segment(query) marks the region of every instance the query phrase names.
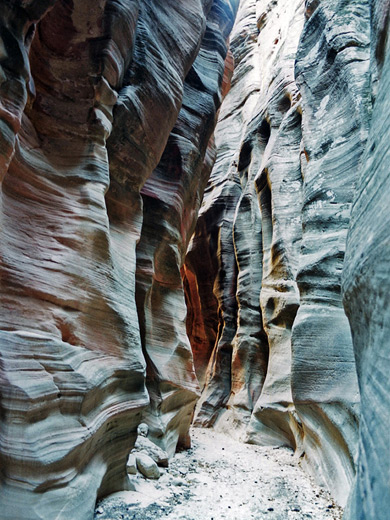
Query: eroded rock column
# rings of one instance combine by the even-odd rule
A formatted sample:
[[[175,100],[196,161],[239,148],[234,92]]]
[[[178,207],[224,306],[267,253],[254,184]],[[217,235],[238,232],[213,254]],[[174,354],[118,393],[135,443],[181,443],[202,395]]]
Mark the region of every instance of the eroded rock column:
[[[143,205],[143,224],[140,241],[137,247],[137,298],[144,351],[147,362],[147,384],[152,403],[144,414],[152,428],[152,435],[172,455],[178,442],[185,447],[189,445],[188,431],[199,392],[198,382],[194,371],[192,351],[186,332],[186,308],[181,273],[186,249],[195,225],[205,186],[211,170],[209,156],[212,151],[208,144],[216,122],[216,114],[220,104],[220,91],[223,79],[225,55],[227,51],[226,40],[231,29],[236,9],[235,2],[216,1],[207,16],[207,24],[198,55],[186,77],[181,110],[160,162],[142,189]]]
[[[275,2],[246,0],[241,5],[230,43],[235,65],[231,88],[224,101],[216,130],[217,158],[205,196],[196,230],[185,263],[196,279],[199,299],[189,315],[199,326],[192,338],[197,354],[203,349],[202,363],[209,358],[203,393],[198,408],[196,423],[228,428],[249,442],[293,446],[301,456],[308,470],[324,485],[330,488],[339,502],[345,504],[354,473],[358,425],[359,395],[350,329],[342,306],[341,279],[352,202],[365,148],[371,108],[370,63],[370,6],[365,2]]]
[[[301,301],[293,329],[292,386],[294,403],[303,425],[303,447],[308,467],[315,471],[317,478],[330,485],[341,503],[345,503],[354,472],[354,459],[356,452],[359,395],[350,329],[342,306],[341,291],[341,276],[352,201],[366,141],[370,100],[369,80],[370,8],[367,2],[354,1],[345,3],[333,2],[328,5],[306,6],[306,20],[297,55],[296,80],[302,96],[303,126],[303,144],[307,161],[304,174],[304,193],[302,213],[303,234],[298,279]]]
[[[141,234],[143,218],[141,189],[160,160],[183,103],[183,91],[194,85],[184,83],[199,52],[213,1],[167,2],[110,1],[92,2],[59,0],[55,2],[18,2],[3,8],[1,57],[5,78],[1,87],[2,176],[1,207],[1,358],[1,503],[2,519],[68,518],[84,520],[92,517],[96,498],[127,487],[126,462],[142,412],[151,400],[145,385],[146,365],[135,299],[136,244]],[[205,97],[207,108],[198,114],[195,132],[206,133],[196,162],[202,164],[220,90],[221,65],[225,48],[216,34],[212,54],[216,67]],[[188,389],[188,376],[193,386],[187,394],[183,391],[174,407],[189,410],[197,396],[190,352],[184,347],[185,355],[176,356],[173,365],[159,367],[171,387]],[[227,37],[234,11],[229,3],[217,2],[214,25]],[[173,421],[170,425],[168,443],[172,453],[180,436],[185,438],[188,422]],[[181,291],[183,319],[166,324],[171,338],[179,328],[180,342],[184,336],[184,299]],[[191,181],[194,193],[202,185],[199,167]],[[195,216],[196,204],[189,220],[183,219],[185,237]],[[189,111],[193,100],[186,95]]]

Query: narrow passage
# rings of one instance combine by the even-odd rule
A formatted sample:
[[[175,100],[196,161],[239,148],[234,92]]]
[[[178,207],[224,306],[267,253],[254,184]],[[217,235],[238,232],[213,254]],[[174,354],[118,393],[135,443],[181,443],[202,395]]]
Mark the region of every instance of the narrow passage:
[[[342,510],[336,506],[328,494],[316,486],[301,468],[292,451],[286,448],[259,447],[240,443],[225,435],[212,430],[195,428],[191,433],[193,444],[191,449],[177,454],[158,481],[147,480],[139,474],[129,475],[137,491],[117,493],[103,500],[96,508],[95,520],[154,520],[158,519],[177,520],[298,520],[302,519],[325,520],[340,520],[342,515]]]

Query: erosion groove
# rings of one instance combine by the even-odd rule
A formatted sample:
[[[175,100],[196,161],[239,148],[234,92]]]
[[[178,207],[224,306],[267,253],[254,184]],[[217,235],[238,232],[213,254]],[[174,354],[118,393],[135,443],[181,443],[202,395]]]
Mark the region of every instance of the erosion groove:
[[[139,467],[157,481],[161,471],[149,453],[163,453],[165,466],[178,450],[191,448],[190,426],[214,428],[207,435],[214,440],[227,433],[236,441],[256,445],[242,450],[293,450],[296,460],[334,499],[348,520],[387,520],[390,507],[390,462],[388,446],[390,426],[389,264],[390,138],[390,77],[389,0],[0,0],[0,516],[6,520],[92,520],[96,503],[111,493],[129,491],[140,478]],[[261,501],[254,507],[249,498],[245,515],[258,518],[273,512]],[[279,508],[274,515],[312,513]],[[148,434],[147,440],[136,440],[137,428]],[[200,497],[196,483],[186,496]],[[268,492],[279,494],[272,481]],[[152,504],[151,515],[163,512]],[[139,447],[147,445],[151,451],[145,455]],[[165,515],[183,514],[182,507]]]
[[[262,1],[242,0],[229,44],[235,61],[231,87],[224,100],[215,133],[217,156],[200,210],[197,225],[186,256],[187,289],[190,311],[186,322],[203,391],[196,412],[195,425],[212,426],[249,442],[263,445],[290,446],[302,455],[302,465],[344,506],[354,485],[353,512],[346,512],[348,518],[385,518],[390,496],[384,488],[388,472],[384,469],[370,473],[388,428],[388,391],[378,359],[388,364],[388,345],[379,329],[386,330],[387,307],[383,301],[390,268],[381,255],[387,246],[386,219],[377,214],[389,199],[384,173],[387,154],[385,120],[387,97],[387,2],[340,2]],[[344,283],[346,314],[343,306],[342,273],[345,265]],[[368,501],[362,506],[363,496],[380,493]],[[381,259],[377,265],[370,264],[370,256]],[[198,287],[198,300],[194,295],[194,287]],[[361,410],[359,388],[363,401]]]

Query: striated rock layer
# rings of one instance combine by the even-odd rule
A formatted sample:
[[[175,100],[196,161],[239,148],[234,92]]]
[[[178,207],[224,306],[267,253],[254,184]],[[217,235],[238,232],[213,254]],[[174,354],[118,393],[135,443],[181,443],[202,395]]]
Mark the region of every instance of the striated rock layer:
[[[0,457],[1,477],[0,507],[2,519],[70,518],[74,520],[92,518],[96,498],[127,487],[126,461],[143,414],[150,419],[153,432],[172,454],[178,442],[187,442],[187,430],[198,392],[190,347],[185,335],[185,306],[179,271],[212,158],[208,144],[219,105],[227,38],[237,6],[235,0],[137,1],[33,1],[3,2],[1,10],[0,71],[1,238],[0,361],[1,401]],[[136,288],[136,263],[140,277]],[[153,221],[153,236],[147,231]]]
[[[164,447],[170,454],[174,453],[177,443],[183,446],[189,446],[188,430],[192,419],[195,400],[199,397],[199,388],[193,365],[193,358],[190,343],[186,333],[186,307],[180,270],[182,266],[189,239],[193,231],[204,189],[210,173],[213,153],[212,143],[208,146],[216,121],[216,114],[220,104],[219,90],[222,85],[226,52],[226,39],[231,29],[233,17],[232,7],[224,0],[217,0],[208,15],[206,29],[197,57],[185,79],[181,109],[159,164],[142,188],[143,210],[143,222],[140,241],[137,246],[137,273],[136,294],[144,352],[147,363],[147,385],[152,404],[145,412],[155,438],[163,437]]]
[[[356,482],[344,517],[348,520],[360,520],[372,518],[383,520],[389,517],[390,503],[390,455],[389,451],[390,425],[390,349],[389,338],[390,322],[389,291],[390,287],[389,250],[390,246],[389,223],[390,179],[389,175],[390,141],[389,121],[390,113],[390,42],[388,36],[390,3],[385,1],[373,3],[371,17],[371,60],[370,65],[373,108],[369,134],[357,187],[348,236],[343,276],[344,304],[351,325],[361,397],[359,452]]]
[[[230,89],[223,103],[216,131],[217,157],[200,211],[198,223],[187,254],[185,276],[189,304],[188,329],[203,390],[196,412],[196,424],[232,430],[248,442],[293,446],[308,471],[331,490],[338,502],[345,505],[355,474],[359,428],[359,386],[363,401],[357,482],[347,518],[383,518],[388,508],[388,457],[383,457],[389,424],[388,399],[389,389],[384,377],[388,351],[385,339],[387,306],[384,299],[390,270],[384,256],[387,245],[386,217],[378,218],[389,199],[386,188],[387,131],[384,124],[388,101],[387,54],[388,3],[358,0],[322,2],[243,0],[230,41],[235,65]],[[344,278],[346,316],[343,306],[341,277],[347,250]],[[356,194],[356,201],[351,222],[351,207]],[[383,367],[373,366],[380,358]],[[371,253],[366,255],[367,239]]]
[[[306,468],[344,505],[352,483],[346,519],[387,519],[390,506],[388,439],[390,423],[388,284],[389,131],[388,126],[390,75],[388,26],[390,7],[388,0],[98,0],[3,0],[0,12],[0,361],[0,503],[2,519],[91,519],[96,498],[129,487],[125,465],[140,423],[148,423],[151,440],[172,455],[178,446],[189,446],[188,430],[198,396],[195,424],[226,429],[250,443],[292,446]],[[229,35],[238,6],[238,14],[227,51]]]
[[[249,0],[241,3],[231,41],[231,49],[235,59],[235,67],[231,88],[223,103],[216,131],[218,154],[199,216],[198,224],[187,255],[186,267],[193,272],[199,288],[200,304],[196,309],[203,323],[214,323],[216,342],[209,361],[204,391],[197,410],[196,423],[204,425],[234,425],[236,433],[246,436],[248,441],[264,444],[287,444],[295,447],[297,441],[295,431],[298,427],[293,405],[291,382],[291,331],[299,304],[299,293],[296,281],[302,234],[303,160],[301,100],[294,76],[294,61],[304,21],[303,2],[259,2]],[[208,258],[212,268],[206,273],[201,262]],[[205,329],[204,338],[209,338]]]
[[[357,437],[358,389],[350,329],[343,310],[340,286],[346,239],[355,185],[367,136],[368,110],[370,103],[369,78],[369,28],[370,8],[365,0],[351,2],[337,1],[318,6],[314,11],[308,8],[296,60],[296,79],[302,98],[302,113],[303,143],[307,160],[304,172],[304,191],[302,211],[302,244],[297,278],[300,295],[300,305],[292,330],[292,388],[294,404],[302,423],[303,447],[306,453],[305,461],[323,482],[330,483],[337,498],[344,503],[353,476]]]

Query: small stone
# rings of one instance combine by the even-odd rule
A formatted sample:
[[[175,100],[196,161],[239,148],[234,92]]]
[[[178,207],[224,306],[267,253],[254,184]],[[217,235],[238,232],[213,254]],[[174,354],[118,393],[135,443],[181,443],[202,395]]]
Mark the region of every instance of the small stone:
[[[176,478],[172,480],[171,484],[175,486],[182,486],[186,485],[186,483],[183,479],[179,478]]]
[[[126,467],[128,475],[129,474],[133,474],[133,475],[137,473],[137,464],[135,454],[131,453],[129,456]]]
[[[137,432],[138,436],[145,437],[147,437],[149,430],[149,428],[147,424],[145,423],[140,423],[137,428]]]
[[[103,512],[104,512],[102,507],[101,506],[97,508],[96,513],[99,514],[103,514]]]
[[[148,455],[144,453],[136,453],[136,461],[138,470],[148,479],[160,479],[160,471],[155,461]]]

